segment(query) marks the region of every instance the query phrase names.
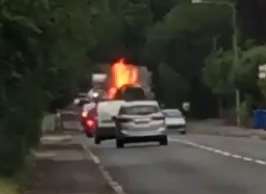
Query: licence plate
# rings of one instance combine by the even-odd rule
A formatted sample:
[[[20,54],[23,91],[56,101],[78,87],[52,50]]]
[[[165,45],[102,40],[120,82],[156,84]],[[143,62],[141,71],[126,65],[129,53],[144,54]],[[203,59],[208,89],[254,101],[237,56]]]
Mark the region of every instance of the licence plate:
[[[146,124],[144,123],[149,123],[151,121],[147,119],[136,119],[135,122],[137,123]]]

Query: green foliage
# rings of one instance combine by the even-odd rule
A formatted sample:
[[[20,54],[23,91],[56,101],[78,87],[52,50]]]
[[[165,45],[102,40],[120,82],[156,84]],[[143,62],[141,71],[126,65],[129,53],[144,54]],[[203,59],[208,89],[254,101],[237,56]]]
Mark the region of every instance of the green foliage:
[[[17,183],[13,180],[8,179],[4,178],[0,178],[0,191],[1,193],[10,194],[19,194],[19,187]]]
[[[53,111],[64,106],[69,103],[73,95],[77,89],[77,84],[87,75],[88,69],[85,65],[89,64],[87,54],[89,43],[92,38],[90,31],[91,27],[88,21],[89,17],[88,6],[84,1],[38,0],[14,0],[12,1],[0,1],[5,3],[0,5],[0,44],[0,116],[0,173],[7,175],[12,174],[23,165],[24,160],[30,149],[38,144],[40,135],[40,125],[43,114],[47,109]]]
[[[225,52],[221,50],[218,51],[210,55],[206,60],[206,65],[203,71],[203,77],[205,82],[207,86],[211,88],[214,94],[220,95],[224,95],[229,94],[233,92],[233,82],[232,78],[233,66],[233,58],[232,53],[231,51]]]
[[[175,0],[163,0],[165,1],[159,0],[151,0],[151,6],[150,4],[151,9],[154,14],[154,19],[155,21],[162,20],[165,15],[178,3],[176,2],[180,2],[180,0],[179,1]]]
[[[171,107],[178,107],[186,97],[188,90],[189,90],[187,82],[184,77],[183,77],[174,71],[171,67],[166,64],[160,64],[158,68],[159,76],[159,82],[160,90],[163,95],[162,100],[166,106]]]
[[[238,69],[236,73],[237,82],[240,87],[245,91],[251,93],[255,93],[258,89],[257,85],[258,79],[257,80],[258,74],[258,66],[266,63],[266,47],[264,46],[257,46],[252,48],[251,48],[243,52],[243,56],[241,61],[241,65]],[[263,87],[260,88],[263,90]]]
[[[264,80],[259,80],[258,85],[260,89],[260,90],[262,93],[265,99],[266,95],[266,81]]]
[[[219,51],[209,56],[206,61],[206,65],[203,72],[204,81],[212,90],[216,94],[223,97],[227,97],[231,95],[235,87],[241,90],[242,97],[243,96],[247,95],[253,99],[252,101],[248,100],[248,102],[244,101],[241,105],[240,115],[244,124],[248,124],[244,122],[246,122],[251,110],[251,105],[255,104],[253,103],[259,104],[261,100],[261,92],[266,97],[266,87],[265,80],[258,80],[258,66],[266,63],[266,46],[255,46],[248,48],[250,46],[246,46],[245,50],[242,51],[241,54],[240,62],[238,66],[233,66],[233,60],[232,62],[233,55],[231,51],[227,51],[225,52]],[[245,44],[250,45],[252,44]]]
[[[219,6],[193,5],[184,1],[177,1],[176,6],[172,8],[169,12],[148,31],[147,40],[145,46],[145,55],[148,59],[147,60],[151,65],[151,69],[156,69],[156,66],[162,62],[167,64],[176,72],[183,77],[189,90],[183,98],[189,99],[197,101],[198,100],[192,97],[194,90],[200,90],[204,88],[203,83],[198,83],[195,89],[195,80],[201,80],[201,72],[204,65],[204,61],[212,48],[213,37],[219,37],[217,44],[222,47],[227,47],[231,40],[231,26],[229,18],[231,17],[231,10]],[[203,94],[202,99],[207,99],[206,96],[210,94],[206,88],[206,92]],[[201,104],[208,103],[203,101],[193,103]],[[160,96],[159,89],[157,90]]]

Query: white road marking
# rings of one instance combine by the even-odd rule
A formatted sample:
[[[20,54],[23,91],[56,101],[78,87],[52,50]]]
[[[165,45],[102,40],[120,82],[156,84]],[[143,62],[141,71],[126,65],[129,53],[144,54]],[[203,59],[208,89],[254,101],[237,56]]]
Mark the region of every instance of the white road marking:
[[[237,154],[233,154],[232,157],[236,159],[242,159],[243,157]]]
[[[256,163],[262,165],[266,165],[266,161],[259,160],[255,160]]]
[[[221,154],[228,157],[232,155],[231,153],[227,152],[222,152]]]
[[[101,162],[98,156],[95,155],[86,145],[82,144],[83,149],[89,154],[88,158],[93,160],[93,161],[98,167],[104,178],[111,187],[115,192],[117,194],[126,194],[126,193],[123,189],[123,188],[119,183],[114,180],[110,174],[101,163]]]
[[[245,161],[252,162],[254,160],[252,158],[248,157],[243,157],[244,162]]]
[[[92,153],[89,152],[90,156],[94,162],[94,163],[98,165],[99,163],[100,165],[100,160],[97,156]]]
[[[227,157],[231,157],[232,158],[241,160],[246,162],[250,162],[261,165],[266,166],[266,161],[252,158],[250,157],[243,156],[236,154],[231,153],[223,150],[218,149],[208,146],[199,144],[186,140],[184,140],[176,138],[169,138],[170,141],[180,143],[186,145],[187,145],[203,150],[210,152]]]
[[[214,153],[216,153],[222,155],[223,155],[224,152],[223,151],[218,149],[214,149]]]

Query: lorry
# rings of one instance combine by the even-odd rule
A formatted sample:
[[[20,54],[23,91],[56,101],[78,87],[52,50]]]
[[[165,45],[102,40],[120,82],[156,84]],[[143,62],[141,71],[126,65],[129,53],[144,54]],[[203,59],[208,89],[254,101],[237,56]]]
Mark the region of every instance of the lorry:
[[[99,101],[97,101],[97,128],[95,134],[95,144],[100,144],[102,140],[108,139],[115,138],[115,122],[113,121],[113,117],[117,116],[119,112],[120,108],[124,103],[126,101],[153,99],[154,96],[151,87],[151,74],[146,67],[140,67],[129,64],[126,64],[124,60],[120,60],[109,68],[106,74],[92,74],[93,87],[89,94],[92,96],[99,91],[103,92],[99,94]]]

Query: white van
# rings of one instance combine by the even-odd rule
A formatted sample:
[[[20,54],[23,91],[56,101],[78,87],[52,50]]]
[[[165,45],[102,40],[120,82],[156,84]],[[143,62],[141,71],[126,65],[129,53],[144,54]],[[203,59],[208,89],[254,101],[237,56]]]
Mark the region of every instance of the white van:
[[[97,111],[98,118],[97,119],[97,128],[95,134],[95,144],[100,144],[102,140],[111,139],[115,138],[115,128],[116,126],[114,120],[113,122],[113,117],[117,116],[119,112],[121,106],[123,105],[125,101],[121,100],[115,100],[113,101],[107,101],[101,102],[98,104]]]

